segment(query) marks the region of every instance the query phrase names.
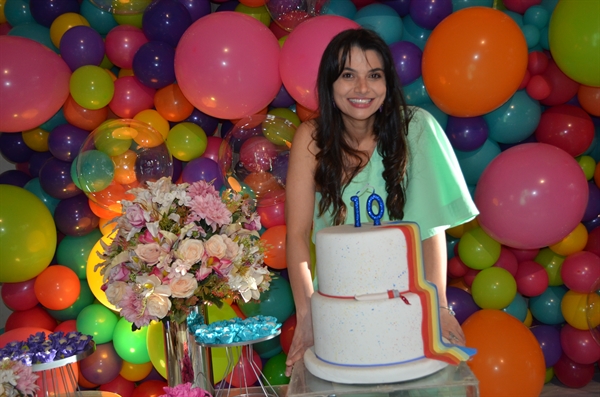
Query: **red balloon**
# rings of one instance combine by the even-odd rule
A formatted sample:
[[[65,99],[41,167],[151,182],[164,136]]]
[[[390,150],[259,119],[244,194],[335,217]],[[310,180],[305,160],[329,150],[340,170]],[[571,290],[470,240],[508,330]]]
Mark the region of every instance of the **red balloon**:
[[[588,240],[584,249],[586,251],[591,252],[599,256],[600,256],[600,227],[597,227],[590,232],[589,232],[588,236]],[[597,166],[597,169],[600,169],[600,166]]]
[[[540,102],[546,106],[553,106],[565,103],[571,99],[577,94],[580,84],[573,80],[563,73],[553,60],[550,59],[547,66],[541,75],[549,82],[551,89],[550,95]]]
[[[580,364],[575,362],[564,353],[553,367],[554,373],[560,382],[561,382],[568,387],[575,388],[581,388],[588,384],[593,378],[595,370],[594,364]]]
[[[500,255],[496,263],[492,266],[502,268],[506,270],[514,277],[516,276],[518,268],[518,262],[516,256],[506,247],[501,247]]]
[[[285,320],[281,327],[280,342],[283,351],[288,354],[290,349],[293,337],[297,323],[297,319],[295,314],[293,314]]]
[[[253,385],[258,379],[258,374],[260,374],[262,369],[262,362],[259,355],[256,351],[252,350],[252,359],[253,363],[250,362],[250,356],[249,349],[245,346],[243,348],[238,362],[226,379],[232,386],[240,388],[249,387]]]
[[[459,278],[465,276],[469,269],[462,261],[457,255],[448,260],[448,267],[447,271],[449,277],[454,278]]]
[[[540,296],[547,288],[549,284],[549,277],[547,271],[538,263],[534,261],[524,261],[519,263],[515,279],[517,283],[517,291],[521,294],[528,297]]]
[[[481,270],[477,270],[475,269],[469,268],[463,278],[464,283],[469,287],[471,287],[472,283],[473,283],[474,279]]]
[[[511,247],[507,247],[515,256],[517,260],[517,262],[520,262],[526,260],[534,260],[537,255],[538,255],[539,251],[539,249],[519,249]]]
[[[261,225],[268,229],[275,226],[284,225],[285,223],[285,202],[282,202],[269,205],[260,206],[260,202],[257,208],[257,212],[260,217]]]
[[[4,283],[0,288],[0,293],[3,301],[6,306],[13,311],[21,311],[31,309],[36,306],[39,302],[35,294],[34,289],[35,278],[26,281],[13,283]]]
[[[593,337],[592,333],[588,330],[582,330],[575,328],[569,324],[565,324],[561,329],[560,333],[561,345],[564,354],[565,354],[576,363],[583,364],[593,364],[600,359],[600,344],[597,343]]]
[[[52,329],[43,328],[37,327],[21,327],[10,330],[6,330],[3,334],[0,334],[0,348],[4,347],[9,343],[15,341],[23,341],[28,340],[29,336],[34,335],[39,332],[43,332],[47,335],[52,333]]]
[[[534,5],[537,5],[541,3],[541,0],[503,0],[503,3],[508,10],[521,14],[524,14],[527,9]]]
[[[32,327],[52,330],[57,326],[57,322],[43,307],[39,305],[31,309],[23,311],[16,311],[10,314],[6,321],[5,328],[6,331],[24,327]]]
[[[566,104],[552,107],[543,112],[539,123],[535,131],[535,136],[538,142],[550,144],[560,148],[575,157],[584,153],[590,146],[594,138],[594,124],[589,114],[579,107]]]
[[[61,265],[53,265],[48,267],[37,276],[34,286],[35,295],[43,306],[51,310],[62,310],[67,308],[74,304],[78,297],[81,291],[81,285],[78,276],[71,268]]]
[[[53,332],[58,332],[60,331],[66,334],[67,333],[77,331],[76,322],[75,318],[74,320],[68,320],[64,321],[59,324],[54,328]]]
[[[547,67],[549,62],[549,58],[543,52],[539,51],[531,51],[528,56],[528,63],[527,67],[529,72],[533,75],[537,75],[543,73]]]
[[[165,381],[155,380],[148,380],[138,385],[132,393],[131,397],[157,397],[165,394],[164,387],[167,387],[168,385]]]
[[[600,256],[588,251],[580,251],[567,256],[563,262],[560,270],[562,279],[565,285],[570,289],[576,292],[583,293],[589,293],[593,292],[594,282],[600,278]]]
[[[127,380],[119,375],[113,380],[107,383],[100,385],[99,390],[109,392],[115,393],[122,397],[132,397],[136,387],[134,382]]]
[[[532,76],[526,85],[526,91],[529,96],[534,99],[539,100],[545,99],[549,96],[551,92],[551,88],[549,83],[546,78],[540,75]]]

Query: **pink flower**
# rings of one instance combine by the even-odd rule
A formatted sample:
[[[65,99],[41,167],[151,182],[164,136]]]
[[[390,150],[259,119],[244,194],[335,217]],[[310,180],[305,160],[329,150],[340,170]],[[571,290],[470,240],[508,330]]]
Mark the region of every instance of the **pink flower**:
[[[147,244],[152,243],[156,242],[155,241],[152,235],[148,229],[146,229],[143,233],[139,235],[138,239],[139,243]]]
[[[196,388],[192,387],[191,382],[180,384],[174,387],[164,387],[165,394],[158,397],[212,397],[210,393],[205,390],[200,388]]]
[[[109,279],[111,282],[114,281],[127,281],[131,272],[130,271],[127,267],[122,264],[119,264],[111,269],[110,272]]]
[[[129,206],[126,210],[126,217],[133,227],[140,228],[144,226],[146,222],[143,209],[138,205],[134,205]]]
[[[124,294],[120,303],[121,309],[121,316],[126,318],[128,321],[133,322],[136,326],[140,328],[143,326],[148,324],[154,318],[149,313],[143,300],[142,297],[135,293],[132,289],[128,289]]]
[[[158,262],[161,254],[161,248],[158,244],[153,242],[149,244],[140,244],[133,250],[139,258],[149,265],[153,265]]]
[[[196,278],[199,282],[200,281],[206,278],[212,272],[212,268],[206,267],[208,266],[204,263],[203,263],[198,270],[196,274]]]

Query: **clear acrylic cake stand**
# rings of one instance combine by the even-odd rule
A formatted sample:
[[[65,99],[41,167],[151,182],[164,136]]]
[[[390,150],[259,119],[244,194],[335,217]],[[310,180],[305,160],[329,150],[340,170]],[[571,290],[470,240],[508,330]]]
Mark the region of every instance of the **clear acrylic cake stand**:
[[[197,343],[203,347],[216,348],[221,347],[225,348],[226,353],[227,363],[223,378],[225,380],[237,364],[241,367],[238,376],[238,384],[243,385],[241,388],[232,388],[231,384],[221,387],[215,384],[215,393],[214,397],[231,397],[235,396],[246,397],[280,397],[276,390],[271,384],[254,361],[253,353],[254,351],[253,345],[257,343],[263,342],[274,338],[281,334],[280,328],[276,333],[256,340],[225,344],[207,344]],[[257,378],[258,387],[249,386],[244,365],[249,365],[251,373]],[[235,357],[240,357],[240,361],[236,364]],[[244,360],[241,360],[243,354],[245,355]]]
[[[79,386],[77,377],[72,367],[77,362],[89,356],[96,350],[93,340],[86,350],[76,355],[46,363],[36,364],[32,364],[32,372],[36,373],[39,377],[40,389],[36,395],[40,397],[59,396],[73,396],[78,397],[82,396]],[[62,393],[59,386],[63,386],[64,390]]]

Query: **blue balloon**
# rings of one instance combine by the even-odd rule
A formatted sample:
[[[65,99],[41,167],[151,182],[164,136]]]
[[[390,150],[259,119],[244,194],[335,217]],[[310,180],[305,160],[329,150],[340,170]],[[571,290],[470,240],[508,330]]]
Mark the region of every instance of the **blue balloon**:
[[[42,124],[41,123],[40,128],[46,131],[51,131],[56,127],[59,125],[67,123],[67,121],[64,115],[63,109],[61,108],[58,112],[54,114],[51,118]]]
[[[408,41],[401,40],[389,45],[400,82],[404,86],[411,83],[421,76],[421,72],[422,50],[415,44]]]
[[[535,5],[528,8],[525,12],[523,17],[523,21],[525,25],[533,25],[540,29],[548,26],[550,18],[550,14],[547,9],[540,5]]]
[[[560,324],[564,322],[565,320],[561,310],[561,303],[563,296],[567,293],[567,288],[563,286],[549,286],[544,293],[538,296],[529,298],[529,307],[533,317],[540,322],[544,324],[551,325]]]
[[[468,185],[476,185],[481,175],[487,166],[501,151],[499,145],[495,142],[493,140],[487,139],[485,143],[479,148],[473,151],[466,152],[458,150],[455,151],[459,164],[466,181]]]
[[[96,30],[100,34],[104,36],[111,30],[118,25],[112,13],[107,12],[96,6],[91,3],[90,0],[83,0],[81,4],[80,10],[80,14],[89,22],[90,26]]]
[[[99,66],[102,62],[105,56],[105,47],[103,37],[95,30],[88,26],[81,25],[72,27],[64,33],[60,41],[60,54],[71,70],[74,71],[82,66],[88,65]]]
[[[62,200],[73,197],[80,194],[82,192],[73,181],[70,170],[71,168],[71,163],[59,160],[53,157],[48,159],[41,168],[39,174],[39,178],[41,186],[48,194],[55,198]]]
[[[21,24],[30,23],[36,23],[36,22],[31,13],[29,4],[29,0],[11,0],[5,2],[4,7],[4,13],[6,20],[9,24],[13,28]]]
[[[142,30],[149,41],[162,41],[170,45],[175,48],[183,34],[192,23],[192,18],[186,7],[177,0],[162,0],[153,2],[145,9],[142,19]]]
[[[183,4],[188,11],[192,19],[192,23],[198,19],[211,13],[211,2],[208,0],[179,0],[179,2]]]
[[[321,15],[335,15],[344,17],[350,19],[354,19],[357,12],[357,8],[355,4],[350,0],[335,0],[326,2],[321,11]],[[388,2],[385,4],[389,6]]]
[[[198,157],[188,162],[182,172],[182,181],[186,183],[192,183],[201,180],[208,182],[213,181],[213,185],[217,191],[223,186],[223,179],[218,164],[214,161],[208,158],[202,157]]]
[[[414,1],[410,3],[410,15],[413,21],[418,25],[426,29],[432,30],[445,18],[453,12],[452,0],[420,0],[418,1]]]
[[[411,83],[407,85],[402,88],[404,94],[405,100],[408,105],[417,106],[421,106],[428,103],[432,102],[430,97],[424,84],[422,75],[415,80]]]
[[[205,132],[207,136],[213,136],[217,130],[217,128],[220,120],[212,116],[206,114],[195,108],[192,113],[184,122],[191,122],[201,127]]]
[[[422,50],[424,50],[427,41],[431,33],[431,30],[426,29],[416,24],[409,14],[402,18],[403,25],[402,40],[409,41],[415,44]]]
[[[432,114],[437,121],[444,130],[446,128],[449,115],[444,112],[440,109],[432,102],[427,102],[419,105],[419,107],[420,107],[426,110],[431,114]]]
[[[494,0],[452,0],[453,9],[453,13],[464,8],[476,6],[481,6],[490,8],[494,5]]]
[[[526,41],[527,46],[530,50],[538,45],[541,36],[540,31],[536,26],[526,24],[521,27],[521,29]]]
[[[60,201],[59,199],[53,197],[43,190],[40,183],[39,178],[35,177],[25,184],[24,189],[25,189],[32,193],[40,199],[48,209],[53,216],[56,208],[56,207]]]
[[[0,173],[0,184],[4,184],[16,186],[22,188],[32,179],[30,175],[22,171],[14,169],[10,169]]]
[[[149,41],[141,46],[135,54],[133,60],[133,71],[136,77],[143,84],[151,88],[158,89],[165,87],[171,84],[175,81],[175,71],[174,66],[175,48],[163,41]]]
[[[519,320],[519,321],[524,322],[527,316],[528,307],[526,299],[520,294],[517,292],[512,302],[506,307],[501,310],[511,315]]]
[[[78,195],[60,201],[55,209],[54,218],[57,229],[64,234],[68,236],[84,236],[92,232],[98,228],[99,222],[99,217],[94,214],[90,208],[88,199],[85,194],[78,194]]]
[[[83,144],[89,135],[89,131],[84,130],[69,123],[65,123],[58,126],[51,131],[48,137],[48,147],[51,154],[60,160],[71,162],[75,160]]]
[[[448,303],[448,307],[454,311],[457,321],[461,324],[474,313],[480,309],[475,302],[471,294],[460,288],[449,286],[446,291],[446,295]]]
[[[354,17],[354,21],[363,27],[373,30],[378,33],[381,38],[389,45],[402,39],[402,30],[403,24],[402,19],[394,9],[384,4],[374,3],[361,8]]]
[[[50,29],[46,27],[36,23],[23,23],[12,28],[8,33],[9,36],[13,36],[24,37],[35,41],[45,46],[50,49],[56,53],[59,53],[59,50],[53,43],[50,36]]]
[[[54,20],[59,16],[65,13],[79,13],[80,8],[78,0],[29,0],[29,4],[31,15],[39,24],[49,28]]]
[[[501,106],[493,111],[483,115],[489,129],[489,137],[499,143],[517,143],[522,141],[533,134],[537,127],[541,118],[542,108],[538,101],[533,99],[527,94],[525,90],[519,90],[507,101]]]
[[[30,158],[28,162],[28,170],[30,175],[34,178],[38,178],[41,169],[45,162],[54,156],[48,151],[44,152],[35,152]]]
[[[21,132],[16,133],[4,133],[0,134],[0,153],[7,161],[14,163],[23,163],[28,161],[35,151],[30,148],[26,145]]]

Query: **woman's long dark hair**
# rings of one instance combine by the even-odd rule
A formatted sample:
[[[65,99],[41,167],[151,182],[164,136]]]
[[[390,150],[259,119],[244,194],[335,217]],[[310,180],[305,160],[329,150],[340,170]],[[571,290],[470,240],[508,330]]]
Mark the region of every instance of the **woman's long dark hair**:
[[[331,206],[334,224],[341,224],[345,219],[347,210],[342,198],[343,190],[365,165],[360,156],[360,151],[349,146],[345,138],[346,133],[341,112],[334,106],[333,91],[333,84],[340,76],[353,47],[366,51],[372,50],[379,54],[382,59],[387,91],[381,111],[376,113],[374,124],[374,132],[378,150],[383,159],[384,170],[382,174],[385,181],[387,194],[386,208],[391,219],[402,219],[404,215],[405,195],[404,179],[409,155],[407,142],[408,126],[412,116],[407,107],[400,88],[400,84],[393,58],[388,46],[377,33],[367,29],[350,29],[342,32],[335,36],[326,48],[322,57],[318,73],[317,84],[319,103],[319,115],[316,119],[315,141],[319,151],[316,157],[315,183],[322,196],[318,209],[321,215]],[[349,158],[357,159],[357,165],[348,171]]]

